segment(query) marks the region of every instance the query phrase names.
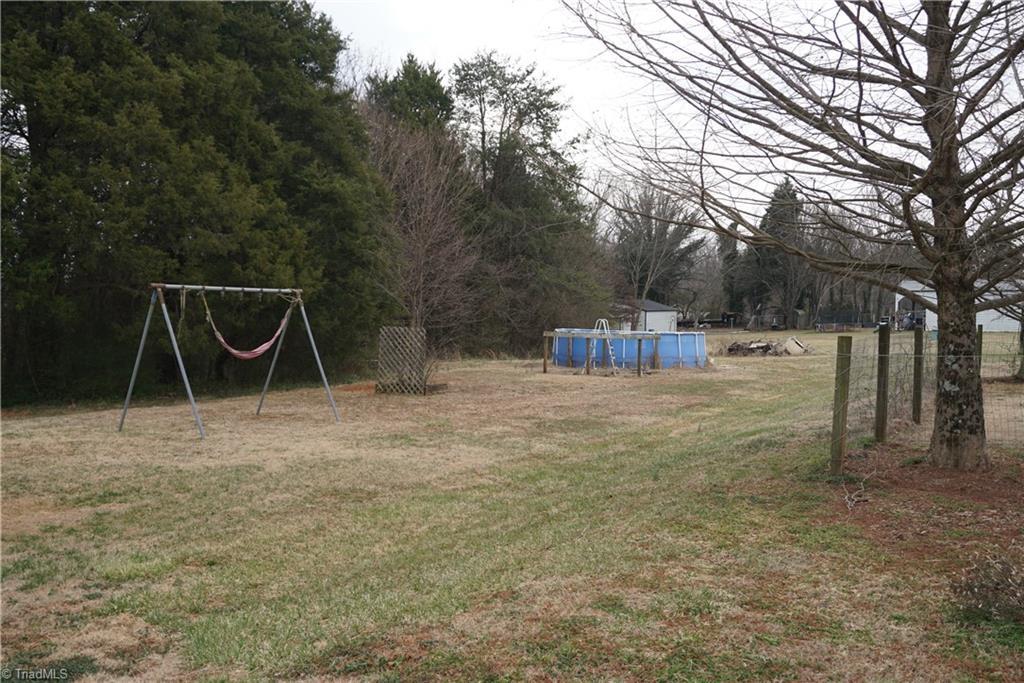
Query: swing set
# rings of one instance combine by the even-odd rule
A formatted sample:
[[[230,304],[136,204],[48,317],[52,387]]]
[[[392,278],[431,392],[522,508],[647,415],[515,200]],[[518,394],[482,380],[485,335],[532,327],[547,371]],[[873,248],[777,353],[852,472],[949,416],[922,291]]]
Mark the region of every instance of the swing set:
[[[190,404],[192,414],[199,432],[200,439],[205,438],[205,429],[189,381],[165,300],[165,291],[179,291],[183,306],[188,292],[197,292],[204,306],[206,319],[220,345],[233,357],[243,360],[252,360],[260,357],[271,348],[276,347],[255,413],[260,414],[290,319],[295,307],[299,309],[335,421],[340,423],[340,418],[314,339],[302,299],[302,290],[293,288],[264,288],[150,283],[151,296],[139,346],[125,401],[118,425],[118,432],[122,431],[137,377],[154,308],[158,301],[169,335],[171,344]],[[205,294],[206,292],[237,293],[241,296],[248,294],[265,294],[278,295],[290,303],[272,338],[249,351],[237,350],[229,345],[215,324]]]

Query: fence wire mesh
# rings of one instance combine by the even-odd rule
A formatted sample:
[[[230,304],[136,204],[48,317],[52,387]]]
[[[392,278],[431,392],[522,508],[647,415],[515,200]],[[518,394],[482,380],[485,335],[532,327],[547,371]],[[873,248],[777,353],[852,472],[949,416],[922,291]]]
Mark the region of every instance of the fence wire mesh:
[[[980,362],[987,436],[990,443],[1011,448],[1018,447],[1024,450],[1024,386],[1012,379],[1020,368],[1021,356],[1017,334],[985,334],[981,355],[967,358],[972,363]],[[879,360],[877,337],[855,339],[851,355],[847,432],[849,445],[855,447],[871,440],[875,433]],[[891,335],[887,389],[887,432],[892,435],[913,427],[914,363],[914,334],[910,332],[895,332]],[[937,345],[933,335],[926,334],[923,347],[921,393],[921,425],[918,429],[924,437],[931,434],[936,384]]]

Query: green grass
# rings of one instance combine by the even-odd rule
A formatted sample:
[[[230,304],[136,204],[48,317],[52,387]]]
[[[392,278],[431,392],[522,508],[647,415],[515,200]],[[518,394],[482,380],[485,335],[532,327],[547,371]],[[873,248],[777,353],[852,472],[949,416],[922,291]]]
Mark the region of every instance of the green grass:
[[[502,408],[472,424],[443,395],[408,402],[408,421],[353,435],[342,455],[320,446],[277,459],[273,445],[320,427],[274,426],[276,442],[228,442],[202,449],[172,439],[173,457],[146,458],[146,441],[114,459],[91,462],[88,448],[116,438],[99,427],[65,461],[16,458],[4,462],[4,497],[42,493],[83,514],[26,534],[4,534],[4,591],[30,600],[33,592],[76,586],[93,599],[85,620],[132,615],[172,636],[186,668],[224,676],[352,675],[387,680],[457,677],[492,681],[542,675],[569,678],[669,680],[785,680],[822,674],[822,656],[810,643],[833,642],[864,666],[883,667],[879,652],[898,652],[908,628],[930,635],[935,653],[962,649],[963,637],[985,641],[984,667],[1019,643],[936,619],[933,570],[895,562],[854,525],[835,516],[824,468],[827,442],[790,426],[827,422],[830,394],[825,357],[803,363],[745,360],[741,370],[764,391],[738,391],[724,373],[679,373],[676,380],[633,381],[625,398],[603,378],[565,377],[554,389],[512,364],[470,362],[452,373],[453,391],[480,383],[537,392],[535,408]],[[588,390],[607,392],[607,415],[570,403],[553,410],[544,406],[588,381]],[[26,635],[10,647],[30,651],[30,632],[49,617],[41,613],[12,626]],[[244,448],[268,447],[270,454],[241,462],[222,459]],[[400,450],[407,460],[380,460],[379,449]],[[463,466],[460,448],[479,458]],[[687,397],[688,405],[672,409],[673,397]],[[4,453],[28,446],[9,440]]]

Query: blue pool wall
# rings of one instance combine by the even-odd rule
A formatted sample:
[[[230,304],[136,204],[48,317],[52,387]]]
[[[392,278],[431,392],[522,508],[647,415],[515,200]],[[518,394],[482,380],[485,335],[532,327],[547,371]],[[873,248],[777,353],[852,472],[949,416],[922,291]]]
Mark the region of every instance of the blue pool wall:
[[[684,367],[701,368],[706,367],[707,357],[705,336],[703,332],[660,332],[661,337],[657,341],[660,368]],[[586,361],[586,339],[582,337],[555,336],[552,358],[556,366],[567,366],[570,348],[574,367],[582,367]],[[615,337],[611,341],[617,367],[637,368],[637,339],[628,337]],[[652,365],[655,339],[642,339],[641,362],[648,367]],[[607,350],[603,339],[591,339],[594,346],[594,365],[600,367]],[[561,328],[555,330],[555,334],[568,332],[585,333],[593,330]]]

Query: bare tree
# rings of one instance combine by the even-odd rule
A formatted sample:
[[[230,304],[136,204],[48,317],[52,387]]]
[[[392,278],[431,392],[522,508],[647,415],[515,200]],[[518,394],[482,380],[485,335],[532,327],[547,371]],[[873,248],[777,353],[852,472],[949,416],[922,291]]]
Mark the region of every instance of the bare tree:
[[[629,288],[628,295],[637,302],[645,301],[654,291],[661,300],[669,298],[677,286],[687,275],[695,253],[703,244],[703,239],[693,239],[693,219],[684,215],[693,209],[672,193],[661,191],[647,184],[640,184],[619,193],[618,203],[623,209],[614,215],[612,228],[615,259]]]
[[[677,285],[678,298],[677,303],[686,319],[692,319],[695,324],[706,318],[719,315],[727,310],[723,287],[723,265],[717,244],[709,241],[703,243],[694,256],[691,267],[687,269],[686,277]]]
[[[373,159],[391,191],[393,202],[387,233],[390,239],[385,257],[390,277],[381,284],[406,315],[411,326],[425,328],[432,356],[442,352],[457,339],[463,327],[473,319],[478,301],[469,280],[479,260],[479,249],[463,227],[472,184],[463,169],[461,150],[442,128],[419,128],[404,124],[381,112],[371,110],[366,113]]]
[[[610,148],[623,172],[656,173],[651,182],[697,202],[710,229],[754,245],[771,245],[826,270],[892,289],[937,312],[939,320],[937,389],[930,457],[936,465],[968,469],[988,465],[980,372],[975,354],[975,312],[1023,301],[1024,294],[980,299],[1001,282],[1021,272],[1024,249],[1024,161],[1024,91],[1019,72],[1024,43],[1024,2],[989,0],[976,5],[924,0],[918,7],[891,6],[875,0],[850,0],[807,12],[762,2],[755,5],[716,0],[629,2],[594,0],[585,4],[567,4],[586,30],[620,61],[657,84],[658,138],[634,130],[632,139]],[[836,246],[827,252],[791,244],[760,231],[754,209],[764,202],[766,180],[790,177],[806,204],[824,209],[820,237]],[[936,304],[891,283],[890,274],[908,277],[935,289]],[[847,244],[878,245],[867,257]]]

